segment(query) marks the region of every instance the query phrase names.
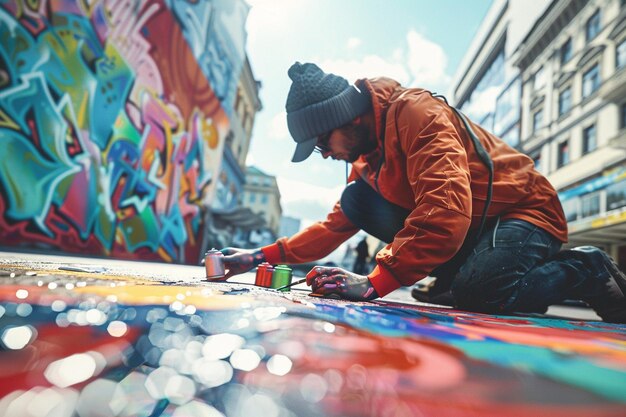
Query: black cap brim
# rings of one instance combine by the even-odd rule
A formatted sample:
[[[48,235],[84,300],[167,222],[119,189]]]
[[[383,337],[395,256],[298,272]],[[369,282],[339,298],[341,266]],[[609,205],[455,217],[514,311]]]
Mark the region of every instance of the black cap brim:
[[[303,161],[309,157],[313,152],[317,143],[317,139],[315,136],[314,138],[308,139],[304,141],[297,144],[296,149],[292,158],[292,162],[299,162]]]

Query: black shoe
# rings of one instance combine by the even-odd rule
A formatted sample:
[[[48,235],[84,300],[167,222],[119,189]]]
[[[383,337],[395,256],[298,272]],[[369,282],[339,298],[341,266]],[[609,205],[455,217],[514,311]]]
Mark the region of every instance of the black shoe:
[[[412,288],[411,293],[412,297],[418,301],[425,303],[449,306],[454,306],[454,301],[451,290],[443,291],[435,286],[435,281],[426,279],[424,284],[419,282]]]
[[[604,321],[614,323],[626,323],[626,275],[619,269],[617,265],[611,257],[603,251],[598,248],[591,246],[574,247],[572,250],[577,259],[581,260],[598,281],[594,289],[590,295],[584,299],[596,312]]]

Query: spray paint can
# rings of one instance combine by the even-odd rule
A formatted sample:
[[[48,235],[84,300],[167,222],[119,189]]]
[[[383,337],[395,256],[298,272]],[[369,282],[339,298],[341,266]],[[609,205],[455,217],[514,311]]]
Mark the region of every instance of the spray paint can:
[[[268,262],[263,262],[257,266],[256,274],[255,279],[255,285],[258,286],[264,287],[268,287],[269,286],[265,284],[266,280],[266,272],[267,268],[272,266]]]
[[[292,269],[285,265],[277,265],[274,270],[271,284],[271,288],[279,288],[291,284],[292,278]],[[284,292],[290,291],[290,288],[286,288],[280,291],[286,291]]]
[[[209,279],[223,278],[225,274],[224,257],[223,253],[213,248],[205,253],[205,260],[206,278]]]
[[[272,279],[274,271],[274,267],[270,264],[268,264],[263,274],[262,285],[264,287],[269,288],[271,287]]]

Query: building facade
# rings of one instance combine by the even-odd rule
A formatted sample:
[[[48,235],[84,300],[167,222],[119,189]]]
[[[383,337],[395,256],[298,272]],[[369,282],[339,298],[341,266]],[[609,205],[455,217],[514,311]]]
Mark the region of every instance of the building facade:
[[[494,1],[456,74],[450,95],[453,102],[472,118],[516,148],[532,157],[538,170],[548,178],[557,190],[567,217],[570,242],[565,246],[593,245],[602,247],[615,257],[622,268],[626,266],[626,67],[626,29],[625,0],[578,0],[530,1]]]
[[[291,236],[295,234],[300,231],[301,225],[301,219],[296,218],[288,216],[282,216],[280,220],[279,230],[278,235],[279,237],[286,236]]]
[[[251,142],[252,130],[256,113],[262,109],[259,93],[261,83],[255,79],[249,62],[246,56],[238,84],[231,119],[230,129],[225,140],[224,155],[219,176],[217,180],[216,193],[212,206],[213,211],[219,214],[236,210],[241,207],[240,202],[245,180],[245,162]]]
[[[623,269],[626,265],[626,3],[622,0],[561,0],[553,2],[532,28],[517,53],[516,62],[522,77],[521,124],[521,149],[535,160],[536,168],[548,178],[558,191],[568,222],[570,246],[593,245],[604,248],[617,260]]]
[[[513,147],[520,147],[520,106],[521,82],[518,69],[514,64],[515,52],[531,26],[546,8],[549,3],[544,0],[494,0],[478,30],[453,79],[452,88],[448,95],[453,103],[473,120],[500,137]]]
[[[253,166],[249,166],[246,171],[246,182],[241,202],[244,207],[248,208],[254,213],[261,215],[265,221],[265,226],[256,230],[247,233],[247,242],[252,246],[257,246],[272,243],[278,236],[282,212],[282,208],[280,202],[280,193],[277,182],[275,177],[267,174]]]

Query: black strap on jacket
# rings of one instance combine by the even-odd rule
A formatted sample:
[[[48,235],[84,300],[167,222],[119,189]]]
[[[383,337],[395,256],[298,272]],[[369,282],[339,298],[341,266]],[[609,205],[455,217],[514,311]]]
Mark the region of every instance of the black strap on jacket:
[[[445,96],[430,92],[431,96],[435,98],[442,99],[456,114],[462,122],[474,146],[475,151],[483,164],[484,164],[488,171],[488,186],[485,204],[477,234],[475,240],[479,240],[486,222],[487,214],[492,198],[494,169],[492,159],[480,141],[471,127],[465,115],[453,106],[450,105]]]

